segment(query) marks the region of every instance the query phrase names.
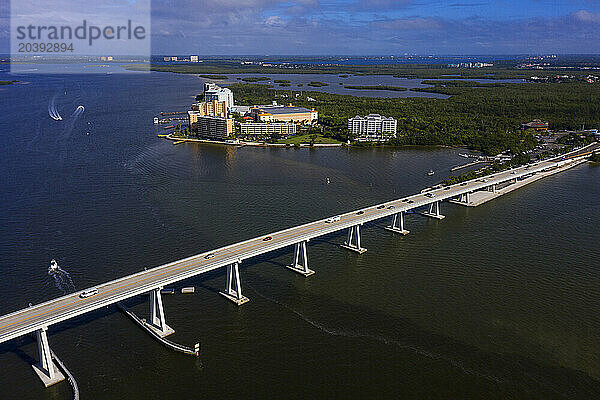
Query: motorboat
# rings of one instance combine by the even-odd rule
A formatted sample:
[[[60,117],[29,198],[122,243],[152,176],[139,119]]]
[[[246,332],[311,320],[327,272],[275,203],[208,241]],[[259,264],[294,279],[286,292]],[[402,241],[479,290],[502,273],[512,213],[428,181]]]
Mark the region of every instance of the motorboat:
[[[50,272],[58,271],[59,270],[59,266],[56,261],[55,259],[52,259],[50,263],[49,269],[49,273]]]

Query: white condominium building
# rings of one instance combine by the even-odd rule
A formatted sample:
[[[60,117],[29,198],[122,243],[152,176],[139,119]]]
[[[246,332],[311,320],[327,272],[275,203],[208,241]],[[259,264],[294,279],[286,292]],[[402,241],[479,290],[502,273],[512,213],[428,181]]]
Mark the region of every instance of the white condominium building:
[[[227,107],[230,107],[234,105],[234,100],[233,93],[230,89],[226,88],[221,88],[213,83],[205,83],[204,88],[204,101],[207,102],[217,101],[218,102],[227,102]]]
[[[365,117],[356,116],[353,118],[348,119],[348,128],[357,141],[385,141],[389,140],[396,135],[397,129],[397,122],[394,118],[382,116],[378,114],[370,114]]]

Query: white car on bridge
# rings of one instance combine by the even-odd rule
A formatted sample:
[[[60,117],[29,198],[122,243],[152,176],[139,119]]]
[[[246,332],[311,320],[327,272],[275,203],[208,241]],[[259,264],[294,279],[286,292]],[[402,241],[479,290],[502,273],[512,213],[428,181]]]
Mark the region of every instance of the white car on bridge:
[[[84,290],[84,291],[80,293],[80,297],[83,298],[87,298],[95,295],[98,294],[98,289],[96,288],[92,288],[90,289]]]
[[[341,216],[337,215],[339,216],[334,216],[329,218],[324,222],[328,223],[332,223],[337,222],[341,220]]]

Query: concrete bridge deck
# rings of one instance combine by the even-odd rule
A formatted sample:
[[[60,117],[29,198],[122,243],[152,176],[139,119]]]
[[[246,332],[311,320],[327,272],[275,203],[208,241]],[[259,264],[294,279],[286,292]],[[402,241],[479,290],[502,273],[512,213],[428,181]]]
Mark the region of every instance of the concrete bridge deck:
[[[48,326],[149,291],[170,284],[237,262],[321,236],[379,219],[391,216],[400,212],[422,207],[443,200],[459,197],[463,194],[483,189],[562,165],[571,161],[560,158],[531,164],[485,177],[387,202],[340,215],[340,221],[329,223],[324,219],[276,232],[267,234],[150,269],[96,286],[100,292],[96,295],[88,298],[79,298],[79,292],[71,294],[0,317],[0,343],[35,331],[44,326]],[[599,145],[594,143],[593,147],[581,149],[580,153],[599,149]],[[265,242],[266,237],[272,238]]]
[[[346,229],[349,230],[347,247],[360,253],[364,250],[360,246],[360,235],[358,227],[365,223],[388,217],[401,216],[403,212],[430,205],[430,212],[423,214],[437,218],[443,218],[439,213],[440,201],[459,198],[463,195],[483,190],[489,190],[497,185],[524,180],[550,169],[563,167],[568,164],[580,161],[583,156],[591,151],[598,151],[600,146],[597,142],[569,155],[531,164],[462,183],[432,190],[342,214],[333,222],[324,219],[276,232],[270,233],[146,270],[96,286],[99,294],[86,298],[80,298],[80,291],[14,312],[0,317],[0,343],[33,332],[45,331],[49,326],[134,296],[146,293],[156,293],[158,288],[226,266],[228,270],[227,281],[231,292],[231,285],[237,283],[236,287],[239,292],[238,304],[242,303],[241,289],[239,281],[238,263],[249,258],[286,247],[296,245],[296,265],[303,249],[306,262],[306,241],[321,236]],[[165,324],[159,290],[159,316]],[[356,245],[351,244],[353,236],[358,240]],[[394,230],[401,233],[407,233],[403,228]],[[306,269],[303,274],[308,275],[313,272]],[[233,264],[236,268],[230,269]]]

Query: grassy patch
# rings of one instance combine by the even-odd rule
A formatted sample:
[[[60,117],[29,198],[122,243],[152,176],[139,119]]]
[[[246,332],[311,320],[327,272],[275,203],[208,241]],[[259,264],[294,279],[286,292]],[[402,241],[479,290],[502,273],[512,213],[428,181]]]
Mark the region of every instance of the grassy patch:
[[[246,82],[252,83],[255,82],[268,81],[271,79],[267,77],[246,77],[241,79],[242,80]]]
[[[315,87],[319,87],[328,86],[328,84],[326,83],[321,82],[317,81],[312,81],[306,85],[308,86]]]
[[[306,134],[308,135],[295,136],[285,139],[278,140],[277,143],[297,145],[302,144],[337,144],[342,143],[335,139],[329,137],[325,137],[320,135],[310,134]]]
[[[199,75],[199,77],[203,78],[219,80],[225,80],[229,78],[225,75],[206,74],[202,75]]]

